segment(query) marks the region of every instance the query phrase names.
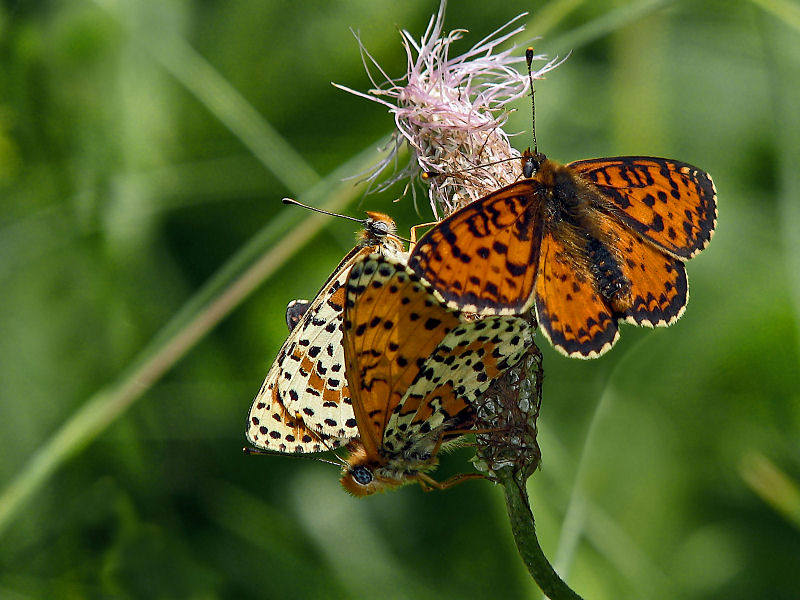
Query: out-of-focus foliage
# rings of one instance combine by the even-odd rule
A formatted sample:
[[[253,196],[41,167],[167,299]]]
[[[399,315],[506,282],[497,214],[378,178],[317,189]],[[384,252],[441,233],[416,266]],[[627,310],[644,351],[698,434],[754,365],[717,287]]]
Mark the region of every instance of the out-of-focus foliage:
[[[546,381],[540,421],[543,464],[529,486],[543,544],[576,590],[589,598],[799,598],[800,520],[796,489],[800,478],[800,115],[800,18],[793,2],[589,2],[491,3],[451,2],[445,24],[472,30],[464,49],[527,8],[537,51],[572,56],[536,88],[539,148],[558,161],[617,154],[654,154],[691,162],[713,173],[719,194],[720,224],[710,248],[688,264],[692,296],[685,317],[666,331],[623,327],[622,340],[607,357],[591,362],[567,360],[544,346]],[[277,200],[315,182],[303,169],[325,175],[392,131],[385,109],[335,90],[330,80],[363,90],[369,86],[350,26],[391,76],[402,75],[404,64],[396,24],[420,35],[437,2],[99,1],[7,2],[0,9],[0,492],[26,469],[30,457],[100,388],[117,378],[147,343],[218,268],[285,208]],[[290,298],[311,296],[352,243],[351,225],[333,220],[160,381],[51,477],[17,513],[0,542],[0,598],[126,597],[139,598],[489,598],[534,596],[534,587],[515,554],[499,490],[480,481],[430,495],[412,487],[359,501],[339,490],[334,467],[309,461],[241,456],[244,419],[252,398],[286,334],[282,311]],[[307,165],[285,154],[258,159],[246,135],[219,120],[223,97],[209,76],[225,79]],[[393,213],[403,229],[430,216],[395,190],[365,198],[359,206]],[[469,469],[466,448],[444,458],[440,476]],[[522,102],[508,130],[529,131],[529,106]],[[194,49],[209,69],[194,71],[185,49]],[[263,166],[272,158],[285,165],[276,173]]]

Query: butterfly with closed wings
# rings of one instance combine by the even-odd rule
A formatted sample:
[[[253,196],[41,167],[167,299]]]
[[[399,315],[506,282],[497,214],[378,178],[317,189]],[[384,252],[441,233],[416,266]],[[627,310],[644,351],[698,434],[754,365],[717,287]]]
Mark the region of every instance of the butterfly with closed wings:
[[[402,242],[396,235],[396,227],[390,216],[369,211],[365,220],[353,219],[362,223],[364,229],[359,233],[357,246],[345,256],[311,302],[287,306],[287,324],[291,331],[280,350],[252,404],[247,420],[246,438],[253,446],[264,450],[293,453],[318,452],[345,445],[358,434],[344,371],[344,355],[342,345],[342,312],[345,300],[345,284],[350,270],[360,257],[376,252],[404,261],[406,256]],[[300,204],[286,198],[285,203]]]
[[[417,481],[425,488],[443,488],[478,474],[458,476],[442,484],[425,474],[436,466],[438,452],[443,443],[449,443],[472,428],[476,416],[473,404],[495,379],[520,360],[531,343],[532,333],[526,320],[520,317],[497,316],[477,319],[460,311],[448,309],[441,298],[430,286],[393,256],[362,255],[353,265],[347,283],[343,330],[346,373],[359,435],[348,447],[349,452],[341,481],[346,490],[358,497]]]

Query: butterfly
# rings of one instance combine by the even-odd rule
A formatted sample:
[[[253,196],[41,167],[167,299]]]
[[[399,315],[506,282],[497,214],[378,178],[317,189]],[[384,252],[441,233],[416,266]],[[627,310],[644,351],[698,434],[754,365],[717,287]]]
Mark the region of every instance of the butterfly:
[[[522,157],[524,179],[494,191],[443,219],[420,239],[407,258],[410,269],[425,279],[444,297],[447,306],[484,315],[523,314],[534,306],[542,331],[557,350],[570,357],[595,358],[607,352],[619,338],[618,320],[649,327],[670,325],[682,315],[688,300],[688,281],[683,262],[703,250],[709,243],[717,222],[716,191],[711,177],[701,169],[677,160],[643,156],[628,156],[580,160],[561,166],[536,150],[534,105],[534,151],[527,150]],[[525,51],[533,99],[532,47]]]
[[[524,317],[494,316],[481,319],[446,307],[442,299],[425,281],[394,257],[372,254],[361,256],[353,265],[347,283],[343,325],[343,340],[347,379],[359,435],[349,446],[341,483],[352,495],[363,496],[417,481],[424,487],[443,488],[463,479],[480,475],[462,475],[441,484],[425,474],[437,466],[437,454],[443,444],[452,443],[473,426],[476,416],[473,403],[488,387],[492,381],[519,361],[532,341],[532,332]]]
[[[341,327],[347,277],[353,264],[361,257],[377,251],[401,261],[406,257],[402,241],[397,237],[395,222],[385,214],[367,211],[367,218],[360,221],[364,229],[359,233],[357,245],[344,257],[312,301],[304,305],[289,303],[286,317],[290,333],[280,350],[251,406],[246,425],[246,438],[256,448],[281,452],[318,452],[344,445],[358,434],[345,377]]]
[[[710,175],[687,163],[655,157],[629,156],[583,160],[561,165],[538,153],[525,152],[523,171],[527,178],[492,192],[447,217],[421,238],[409,256],[408,265],[416,274],[428,280],[445,299],[448,306],[481,314],[522,314],[534,305],[543,332],[556,349],[569,357],[594,358],[608,351],[619,337],[617,320],[650,327],[670,325],[682,315],[688,300],[688,282],[683,262],[707,247],[717,223],[716,192]]]
[[[618,320],[649,327],[670,325],[682,315],[688,300],[688,280],[683,262],[703,250],[709,243],[717,223],[716,189],[708,173],[685,162],[646,156],[628,156],[580,160],[561,166],[536,150],[534,105],[534,151],[527,150],[522,157],[524,179],[494,191],[443,219],[420,239],[408,257],[408,267],[428,281],[444,298],[447,306],[484,315],[523,314],[534,306],[542,331],[557,350],[570,357],[595,358],[607,352],[619,338]],[[533,99],[532,47],[525,51]]]

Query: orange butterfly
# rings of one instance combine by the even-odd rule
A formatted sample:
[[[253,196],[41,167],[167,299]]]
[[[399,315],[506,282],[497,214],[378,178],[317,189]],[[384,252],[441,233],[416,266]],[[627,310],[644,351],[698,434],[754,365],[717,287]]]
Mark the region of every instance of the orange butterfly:
[[[649,327],[670,325],[682,315],[688,300],[688,282],[683,262],[707,247],[717,221],[716,192],[710,175],[688,163],[660,158],[636,156],[582,160],[560,166],[536,151],[534,110],[534,152],[526,151],[523,156],[523,179],[489,194],[448,216],[424,235],[411,253],[407,263],[415,273],[429,281],[450,306],[482,315],[522,314],[535,305],[541,329],[557,350],[570,357],[594,358],[608,351],[619,338],[618,320]],[[533,48],[526,50],[531,88]]]
[[[688,282],[683,262],[707,247],[716,225],[716,192],[710,176],[694,166],[674,160],[636,156],[583,160],[560,166],[542,154],[525,151],[524,179],[480,198],[441,221],[422,237],[409,256],[409,267],[432,284],[452,307],[481,314],[521,314],[535,305],[541,329],[556,348],[569,357],[594,358],[608,351],[619,337],[617,320],[650,327],[669,325],[682,315],[688,300]]]
[[[437,453],[443,442],[449,442],[473,427],[476,416],[472,404],[489,386],[492,381],[520,360],[531,341],[531,330],[525,319],[519,317],[499,316],[476,320],[474,316],[447,309],[431,287],[393,257],[374,254],[361,257],[352,267],[348,281],[343,327],[343,340],[347,379],[360,437],[347,446],[350,451],[341,481],[346,490],[359,497],[417,481],[424,487],[444,488],[464,479],[480,475],[461,475],[441,484],[425,474],[437,465]]]
[[[246,438],[255,447],[265,450],[289,453],[318,452],[348,444],[358,433],[344,371],[344,352],[342,346],[342,312],[345,300],[345,283],[352,266],[360,258],[376,251],[404,261],[406,256],[402,242],[397,236],[394,221],[382,213],[368,212],[365,220],[353,219],[363,224],[357,244],[342,260],[322,287],[313,301],[293,301],[287,308],[286,318],[290,333],[279,352],[251,406],[246,429]],[[300,204],[285,198],[284,203]]]

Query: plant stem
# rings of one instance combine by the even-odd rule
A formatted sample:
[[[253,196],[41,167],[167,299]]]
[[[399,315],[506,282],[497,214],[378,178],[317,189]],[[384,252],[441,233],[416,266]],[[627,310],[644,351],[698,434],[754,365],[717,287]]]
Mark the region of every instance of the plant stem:
[[[504,488],[507,509],[516,545],[521,556],[534,580],[544,593],[552,600],[581,600],[580,596],[576,593],[561,579],[547,559],[539,543],[535,530],[535,524],[525,486],[526,477],[521,481],[515,476],[513,468],[504,468],[496,472]]]

